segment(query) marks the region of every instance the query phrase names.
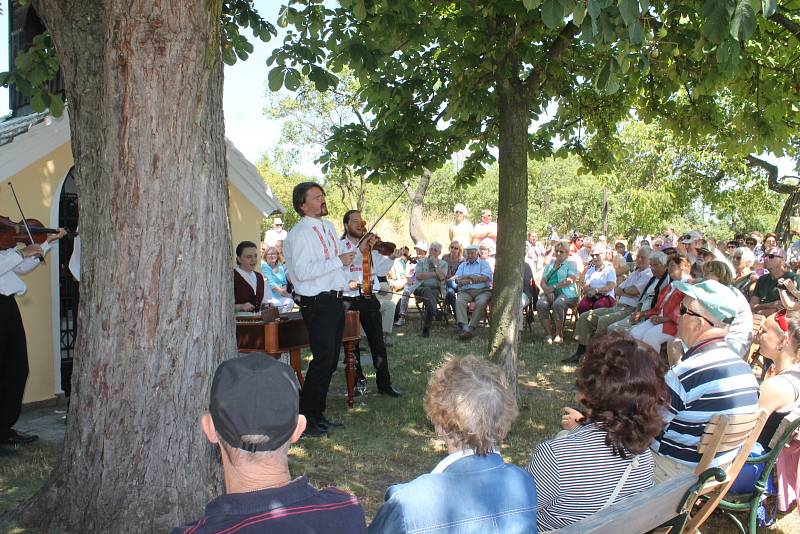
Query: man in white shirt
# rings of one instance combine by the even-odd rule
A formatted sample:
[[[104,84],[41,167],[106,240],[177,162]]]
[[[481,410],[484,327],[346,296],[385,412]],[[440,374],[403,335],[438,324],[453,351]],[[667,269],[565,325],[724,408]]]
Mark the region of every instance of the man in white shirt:
[[[277,246],[278,241],[285,241],[288,234],[283,228],[282,218],[276,216],[273,220],[273,227],[265,233],[265,237],[264,241],[267,247]]]
[[[374,241],[378,238],[371,234],[364,239],[365,232],[360,212],[356,210],[350,210],[345,213],[343,220],[345,231],[342,243],[343,250],[355,252],[354,260],[350,265],[343,268],[348,281],[348,286],[344,293],[345,308],[359,312],[360,324],[367,338],[371,355],[376,372],[376,382],[378,393],[397,398],[401,395],[392,385],[389,371],[387,353],[383,335],[381,311],[381,303],[372,292],[367,296],[363,291],[364,274],[363,261],[364,256],[359,248],[359,241],[368,242]],[[373,291],[379,291],[379,276],[385,276],[393,266],[393,260],[380,254],[377,250],[371,250],[370,276]],[[360,352],[356,353],[356,371],[358,390],[361,394],[366,388],[366,382],[360,362]]]
[[[309,342],[313,357],[307,371],[300,397],[300,412],[306,417],[308,424],[304,432],[304,436],[315,437],[325,435],[332,424],[325,416],[326,399],[332,375],[336,368],[345,322],[342,296],[347,284],[344,268],[353,264],[355,253],[343,250],[332,223],[323,219],[328,213],[324,191],[320,185],[314,182],[304,182],[295,186],[293,192],[293,207],[302,218],[291,230],[285,240],[284,247],[288,279],[292,282],[301,313],[308,332]],[[366,249],[367,241],[361,245]]]
[[[576,324],[575,333],[578,343],[576,351],[570,358],[564,360],[565,363],[575,363],[579,362],[591,337],[605,334],[609,325],[623,319],[632,313],[637,306],[639,297],[653,275],[649,265],[650,247],[639,247],[636,257],[636,268],[616,289],[617,302],[614,307],[593,309],[580,314]]]
[[[497,223],[492,221],[492,211],[489,209],[483,209],[481,213],[481,220],[473,226],[473,230],[472,243],[478,244],[484,239],[488,238],[496,242],[497,238]]]
[[[20,249],[12,248],[0,251],[0,445],[8,445],[17,446],[35,441],[38,437],[34,435],[21,433],[13,428],[19,418],[24,392],[29,370],[27,352],[27,341],[20,312],[15,299],[16,295],[23,295],[27,290],[27,285],[17,276],[29,273],[37,267],[51,247],[50,243],[64,236],[66,232],[60,228],[58,233],[50,234],[42,245],[32,244]],[[11,449],[0,449],[5,454],[11,453]]]

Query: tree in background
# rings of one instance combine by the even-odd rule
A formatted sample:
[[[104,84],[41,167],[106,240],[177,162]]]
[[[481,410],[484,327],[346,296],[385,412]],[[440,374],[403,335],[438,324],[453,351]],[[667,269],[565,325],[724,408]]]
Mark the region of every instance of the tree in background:
[[[527,159],[561,153],[578,153],[591,171],[612,160],[618,124],[633,108],[649,119],[661,114],[690,141],[697,142],[725,118],[737,117],[736,101],[752,100],[752,86],[767,85],[750,108],[763,117],[758,126],[744,120],[724,132],[730,141],[716,143],[727,148],[746,138],[741,152],[785,146],[786,139],[775,140],[763,127],[777,128],[797,116],[773,82],[757,84],[766,75],[790,80],[798,67],[781,47],[797,43],[794,35],[774,35],[784,27],[764,18],[774,16],[777,4],[711,0],[687,2],[650,2],[646,0],[530,0],[471,3],[414,1],[397,3],[366,0],[345,0],[332,10],[320,0],[289,1],[277,22],[292,27],[284,44],[271,55],[273,89],[302,74],[313,80],[322,91],[336,84],[334,74],[347,64],[359,81],[366,110],[375,116],[370,129],[354,124],[338,129],[328,150],[374,180],[388,180],[440,168],[456,151],[469,151],[457,175],[459,182],[475,181],[495,159],[492,147],[498,147],[498,250],[489,354],[503,365],[512,381],[516,375],[517,324],[528,201]],[[784,14],[794,23],[796,11]],[[769,61],[778,68],[761,68]]]

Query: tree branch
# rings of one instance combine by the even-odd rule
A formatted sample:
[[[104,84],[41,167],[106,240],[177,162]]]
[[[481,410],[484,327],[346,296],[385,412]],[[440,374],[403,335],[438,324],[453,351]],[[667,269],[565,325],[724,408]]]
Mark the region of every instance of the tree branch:
[[[774,22],[794,35],[796,39],[800,40],[800,24],[792,20],[787,17],[781,12],[775,12],[769,20]]]
[[[560,58],[566,50],[572,39],[579,33],[580,29],[571,22],[568,22],[553,42],[546,53],[542,62],[544,68],[533,71],[523,83],[524,90],[530,95],[533,95],[540,87],[546,77],[549,70]]]

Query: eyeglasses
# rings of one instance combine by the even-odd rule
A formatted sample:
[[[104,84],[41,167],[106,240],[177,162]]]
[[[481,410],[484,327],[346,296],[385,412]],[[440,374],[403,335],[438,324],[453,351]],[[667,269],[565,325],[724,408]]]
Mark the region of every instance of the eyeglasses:
[[[602,255],[600,254],[593,254],[589,255],[593,258],[595,257],[599,257]]]
[[[565,254],[568,252],[565,250],[561,249],[554,251],[558,254]]]
[[[733,256],[732,259],[737,260],[741,260],[742,258],[742,256]]]
[[[713,322],[701,315],[689,309],[682,303],[680,306],[680,315],[688,315],[698,317],[709,323],[709,325],[714,326]]]
[[[764,256],[770,259],[781,258],[783,258],[783,256],[774,254],[767,254]]]

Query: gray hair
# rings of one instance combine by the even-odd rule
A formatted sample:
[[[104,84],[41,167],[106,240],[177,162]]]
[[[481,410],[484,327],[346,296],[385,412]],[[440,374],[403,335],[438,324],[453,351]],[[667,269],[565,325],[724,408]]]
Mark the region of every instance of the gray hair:
[[[443,247],[442,243],[437,241],[432,241],[429,245],[429,249],[434,248],[436,248],[441,251]]]
[[[750,266],[755,263],[755,254],[750,248],[746,247],[739,247],[734,250],[734,255],[738,255],[741,256],[741,261]]]
[[[650,258],[651,255],[653,251],[652,250],[649,246],[640,246],[639,250],[637,252],[637,257],[640,253],[641,254],[646,258]]]
[[[503,370],[497,365],[475,356],[455,357],[448,355],[443,364],[431,374],[428,384],[424,404],[426,413],[436,429],[449,443],[459,448],[470,448],[480,455],[485,455],[500,446],[518,413],[516,398],[510,390]]]
[[[666,265],[668,260],[668,256],[663,252],[658,250],[652,252],[649,257],[649,262],[658,265],[662,266]]]

